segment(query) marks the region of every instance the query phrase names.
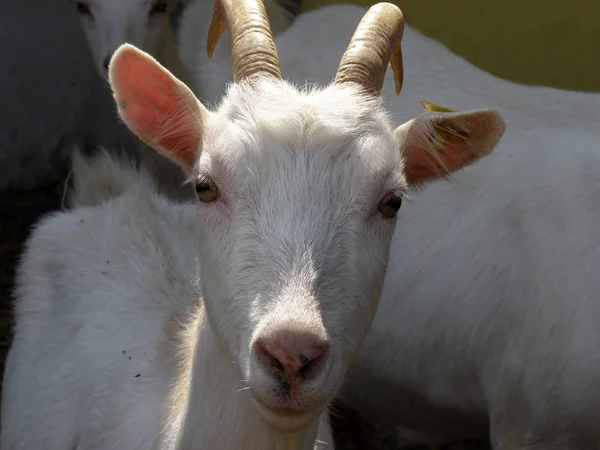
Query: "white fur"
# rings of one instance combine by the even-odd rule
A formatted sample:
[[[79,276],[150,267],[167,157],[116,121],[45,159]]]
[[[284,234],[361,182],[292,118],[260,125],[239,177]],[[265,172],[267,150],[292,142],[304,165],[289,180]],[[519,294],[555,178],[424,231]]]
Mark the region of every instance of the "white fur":
[[[140,182],[146,184],[151,182],[147,179],[148,175],[145,170],[136,171],[133,162],[129,160],[120,164],[116,162],[113,156],[104,148],[99,148],[99,154],[92,158],[85,158],[78,148],[75,148],[72,154],[71,177],[73,187],[69,195],[69,203],[74,206],[95,206],[109,199],[117,197],[125,192],[133,185]]]
[[[419,112],[420,98],[460,110],[482,104],[502,111],[508,127],[498,151],[488,159],[455,175],[453,182],[436,184],[425,191],[410,193],[411,201],[401,209],[379,310],[348,380],[347,401],[364,415],[401,424],[435,440],[487,435],[489,416],[494,449],[586,449],[598,447],[600,436],[596,425],[600,415],[599,302],[600,284],[595,274],[600,258],[598,230],[600,226],[600,95],[540,87],[524,86],[501,80],[477,68],[407,25],[402,43],[405,74],[403,92],[395,98],[390,72],[387,76],[383,94],[392,112],[402,120]],[[365,9],[346,5],[325,8],[298,17],[292,27],[277,38],[284,76],[299,82],[326,82],[334,76],[338,54],[343,50]]]
[[[230,85],[217,110],[207,110],[185,86],[166,73],[149,55],[124,44],[113,57],[110,78],[119,112],[125,123],[159,151],[181,164],[192,182],[213,179],[221,196],[211,202],[198,202],[196,217],[189,206],[178,206],[153,197],[149,182],[99,206],[93,195],[75,197],[98,205],[45,221],[34,234],[20,270],[16,317],[17,330],[6,373],[2,431],[6,447],[17,441],[23,446],[66,446],[78,441],[102,448],[147,448],[160,440],[175,441],[183,448],[308,449],[314,441],[318,417],[343,383],[344,376],[368,330],[376,310],[396,221],[381,212],[381,200],[403,192],[420,178],[410,172],[417,160],[435,151],[424,137],[443,121],[468,136],[465,141],[437,155],[466,165],[491,152],[505,129],[500,115],[488,110],[446,115],[427,114],[394,127],[379,98],[370,97],[354,84],[328,86],[322,89],[299,89],[282,80],[261,78]],[[323,340],[330,346],[318,371],[297,385],[292,395],[282,391],[282,378],[272,375],[261,361],[256,344],[279,333],[293,337],[298,332]],[[264,441],[266,434],[251,431],[263,424],[283,436],[276,443]],[[203,298],[202,308],[191,300],[198,294],[190,283],[199,272]],[[121,346],[139,362],[133,371],[119,352]],[[241,413],[226,427],[219,426],[232,411]],[[216,391],[222,381],[231,392]],[[282,414],[281,408],[296,412],[292,417]],[[108,193],[116,196],[122,183]],[[191,376],[184,376],[194,359]],[[186,230],[175,225],[187,221]],[[178,347],[184,356],[172,353]]]
[[[15,339],[7,361],[3,396],[0,447],[7,450],[41,448],[51,450],[97,448],[110,450],[190,448],[249,449],[261,450],[286,448],[315,449],[333,448],[331,432],[324,412],[318,437],[330,445],[314,444],[317,422],[313,422],[300,446],[280,447],[276,442],[290,437],[276,434],[257,416],[238,369],[206,314],[198,287],[197,206],[172,204],[159,194],[146,173],[138,174],[130,163],[117,163],[104,151],[89,162],[75,153],[74,169],[75,185],[72,211],[53,214],[37,225],[27,245],[18,276]],[[186,424],[184,440],[180,442],[181,426]],[[102,202],[99,191],[106,195]]]

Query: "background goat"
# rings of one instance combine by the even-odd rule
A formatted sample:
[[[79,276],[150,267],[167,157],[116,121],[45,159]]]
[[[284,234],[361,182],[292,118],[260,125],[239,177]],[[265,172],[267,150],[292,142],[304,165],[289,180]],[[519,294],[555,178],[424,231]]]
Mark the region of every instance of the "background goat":
[[[184,83],[189,84],[189,75],[180,58],[175,36],[170,19],[176,7],[180,6],[181,0],[74,0],[74,4],[79,14],[82,26],[87,38],[97,72],[105,80],[108,76],[108,65],[113,54],[121,44],[130,43],[150,54]],[[190,200],[194,198],[194,192],[190,185],[183,186],[185,179],[179,167],[138,141],[139,145],[137,149],[142,160],[156,180],[159,187],[175,199]],[[265,5],[274,34],[277,34],[291,23],[293,16],[284,6],[288,0],[266,0]],[[185,2],[184,8],[197,16],[199,22],[210,21],[214,0],[194,0]],[[231,71],[231,56],[228,46],[223,46],[215,57],[227,68],[225,77],[229,80]],[[202,100],[205,94],[201,91],[194,92]],[[205,31],[209,28],[206,22]]]

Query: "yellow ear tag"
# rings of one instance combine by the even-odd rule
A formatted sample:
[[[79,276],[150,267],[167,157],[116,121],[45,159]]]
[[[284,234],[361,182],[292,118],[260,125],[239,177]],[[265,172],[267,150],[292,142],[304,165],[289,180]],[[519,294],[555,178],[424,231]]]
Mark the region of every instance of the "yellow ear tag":
[[[429,138],[429,143],[438,151],[442,151],[446,142],[450,140],[452,136],[453,136],[462,140],[466,140],[466,136],[463,135],[450,128],[445,127],[435,124],[434,128],[437,133],[433,133]],[[419,101],[426,112],[455,112],[455,110],[439,105],[422,100]]]
[[[422,100],[420,100],[420,102],[423,108],[428,112],[455,112],[455,110],[439,105]]]

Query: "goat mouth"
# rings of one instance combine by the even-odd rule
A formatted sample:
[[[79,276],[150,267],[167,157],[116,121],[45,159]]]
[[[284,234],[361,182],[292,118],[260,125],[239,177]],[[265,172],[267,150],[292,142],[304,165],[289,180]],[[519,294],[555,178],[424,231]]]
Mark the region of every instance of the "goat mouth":
[[[299,427],[304,425],[311,420],[319,413],[320,408],[312,407],[308,408],[297,405],[287,405],[283,402],[276,404],[271,404],[255,397],[253,400],[259,413],[265,420],[278,428],[286,428],[290,429]]]
[[[258,409],[263,419],[273,427],[277,429],[288,431],[296,430],[305,426],[318,414],[318,410],[300,410],[295,408],[266,406],[262,403]]]
[[[270,392],[271,395],[265,395],[259,392],[253,393],[254,400],[262,408],[277,414],[288,416],[296,416],[310,414],[321,407],[325,401],[320,397],[307,396],[305,392],[300,392],[295,395],[290,395],[290,391],[283,391],[280,389],[275,392]]]
[[[292,408],[280,407],[264,407],[268,412],[275,415],[285,417],[299,417],[307,414],[307,411],[300,410]]]

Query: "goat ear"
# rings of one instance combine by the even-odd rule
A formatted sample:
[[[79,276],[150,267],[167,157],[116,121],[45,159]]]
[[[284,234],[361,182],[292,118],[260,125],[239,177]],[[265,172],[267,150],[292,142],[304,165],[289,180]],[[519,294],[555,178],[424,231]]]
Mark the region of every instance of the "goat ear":
[[[398,127],[394,133],[405,161],[404,171],[409,185],[416,185],[437,179],[468,166],[484,156],[490,154],[499,141],[505,130],[504,122],[499,113],[491,110],[474,110],[463,112],[428,112]]]
[[[122,44],[111,59],[109,70],[109,79],[120,117],[132,132],[148,145],[180,165],[188,172],[193,166],[201,146],[204,126],[209,112],[200,103],[189,88],[175,77],[148,54],[129,44]]]

